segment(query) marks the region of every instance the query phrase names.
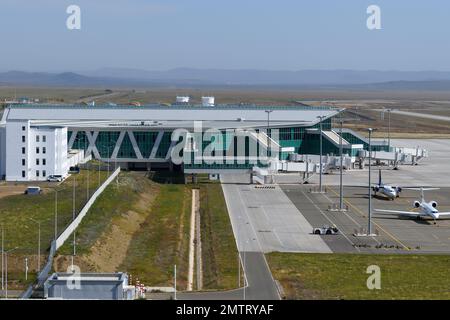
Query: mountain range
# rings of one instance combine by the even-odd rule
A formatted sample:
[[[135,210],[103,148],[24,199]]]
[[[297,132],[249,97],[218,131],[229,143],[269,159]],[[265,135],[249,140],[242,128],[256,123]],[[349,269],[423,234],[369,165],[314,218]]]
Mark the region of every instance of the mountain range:
[[[450,90],[450,72],[442,71],[384,71],[368,70],[364,71],[352,70],[311,70],[289,71],[253,70],[199,69],[187,68],[180,68],[163,71],[149,71],[137,69],[117,68],[104,68],[91,71],[65,72],[59,73],[15,71],[0,72],[0,85],[7,86],[39,86],[62,87],[131,87],[170,86],[181,87],[185,86],[202,87],[209,86],[218,87],[229,86],[272,87],[291,87],[308,88],[312,87],[323,88],[341,88],[393,90],[415,90],[419,89],[430,90]]]

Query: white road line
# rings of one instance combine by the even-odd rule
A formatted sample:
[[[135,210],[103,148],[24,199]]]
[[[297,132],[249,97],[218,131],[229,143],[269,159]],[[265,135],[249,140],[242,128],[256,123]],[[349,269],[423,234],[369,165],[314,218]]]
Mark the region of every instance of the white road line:
[[[254,236],[255,234],[255,238],[259,247],[260,252],[264,252],[262,249],[262,247],[255,229],[254,228],[253,224],[250,220],[250,216],[249,216],[246,208],[244,204],[245,204],[242,198],[241,192],[238,192],[240,202],[241,202],[244,213],[245,211],[245,215],[246,215],[251,228],[253,231]]]
[[[343,212],[345,215],[346,216],[360,228],[363,226],[360,224],[350,216],[347,212]],[[381,244],[375,237],[371,237],[377,244]],[[332,203],[333,203],[331,199],[329,199],[329,197],[327,195],[323,194],[323,196],[324,196]]]
[[[335,224],[332,220],[328,218],[318,206],[306,195],[303,189],[301,191],[303,194],[316,208],[331,224]],[[346,240],[359,252],[360,252],[360,249],[356,246],[355,245],[344,233],[341,233]]]

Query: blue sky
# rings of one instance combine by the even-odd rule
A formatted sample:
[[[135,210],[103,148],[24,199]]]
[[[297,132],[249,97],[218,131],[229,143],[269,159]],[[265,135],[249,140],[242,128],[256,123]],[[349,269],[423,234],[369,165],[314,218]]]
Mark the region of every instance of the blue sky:
[[[79,71],[108,67],[118,67],[154,70],[164,70],[178,67],[240,69],[292,70],[310,69],[450,70],[450,0],[342,0],[157,0],[0,0],[0,70],[61,71]],[[366,27],[366,9],[371,3],[381,6],[382,30],[369,31]],[[68,31],[65,24],[67,18],[66,9],[69,4],[78,4],[81,8],[82,30]]]

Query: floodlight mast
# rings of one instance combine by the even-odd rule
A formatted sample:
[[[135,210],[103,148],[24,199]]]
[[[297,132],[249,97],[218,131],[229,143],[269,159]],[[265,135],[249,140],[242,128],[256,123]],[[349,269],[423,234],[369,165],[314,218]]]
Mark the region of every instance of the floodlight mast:
[[[368,164],[369,168],[368,181],[368,225],[367,235],[369,236],[372,235],[372,225],[371,221],[372,215],[372,198],[371,177],[371,168],[372,154],[371,139],[371,135],[373,130],[372,128],[368,128],[369,138],[368,136],[369,147],[368,145],[369,151],[369,157]]]

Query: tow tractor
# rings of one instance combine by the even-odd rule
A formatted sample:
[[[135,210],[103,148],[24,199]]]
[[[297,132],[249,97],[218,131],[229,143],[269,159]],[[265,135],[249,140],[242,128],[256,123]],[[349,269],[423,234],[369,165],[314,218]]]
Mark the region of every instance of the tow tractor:
[[[318,235],[334,235],[339,233],[339,232],[338,228],[334,225],[332,226],[324,225],[324,226],[316,228],[313,229],[313,234]]]

